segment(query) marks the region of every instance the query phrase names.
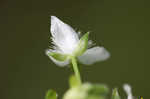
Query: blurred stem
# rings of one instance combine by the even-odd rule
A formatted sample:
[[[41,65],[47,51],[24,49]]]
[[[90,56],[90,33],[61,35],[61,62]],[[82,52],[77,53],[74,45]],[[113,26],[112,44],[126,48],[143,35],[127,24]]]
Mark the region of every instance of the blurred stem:
[[[74,69],[75,76],[81,86],[82,81],[81,83],[81,80],[80,73],[78,68],[76,58],[74,57],[70,58],[72,59],[73,71]]]

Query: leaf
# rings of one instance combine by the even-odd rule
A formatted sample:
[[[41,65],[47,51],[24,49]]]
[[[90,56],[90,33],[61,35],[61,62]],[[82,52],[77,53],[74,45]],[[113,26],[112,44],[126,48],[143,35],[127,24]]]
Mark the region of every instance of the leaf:
[[[55,91],[51,90],[48,90],[46,94],[45,99],[57,99],[57,95]]]
[[[48,51],[47,54],[48,56],[52,57],[58,61],[63,61],[67,60],[68,56],[68,55],[63,54],[55,52]]]
[[[112,99],[121,99],[117,90],[117,88],[115,88],[112,93]]]
[[[74,53],[76,56],[80,56],[81,55],[86,51],[88,44],[88,42],[89,32],[85,34],[81,37],[77,47]]]
[[[81,85],[80,84],[76,78],[75,75],[71,75],[69,79],[69,83],[71,88],[74,87]]]

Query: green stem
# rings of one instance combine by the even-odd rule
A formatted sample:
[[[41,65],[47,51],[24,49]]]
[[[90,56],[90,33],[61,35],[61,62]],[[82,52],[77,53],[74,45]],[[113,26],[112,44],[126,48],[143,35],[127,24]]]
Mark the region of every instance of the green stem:
[[[73,69],[75,73],[75,77],[76,77],[80,85],[82,83],[81,80],[80,74],[77,64],[76,58],[74,57],[72,57],[72,61]]]

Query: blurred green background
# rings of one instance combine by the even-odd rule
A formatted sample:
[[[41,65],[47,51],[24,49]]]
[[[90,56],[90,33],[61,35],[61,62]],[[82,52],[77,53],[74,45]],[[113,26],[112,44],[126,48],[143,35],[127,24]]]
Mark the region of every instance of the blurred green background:
[[[65,22],[69,24],[73,27],[78,30],[82,30],[83,33],[91,30],[90,38],[98,45],[102,45],[108,49],[111,54],[111,58],[104,62],[97,63],[91,66],[85,66],[80,64],[81,73],[84,81],[89,81],[93,83],[104,83],[108,84],[110,88],[118,87],[120,92],[123,93],[122,86],[125,83],[129,83],[133,87],[133,91],[134,95],[138,96],[140,95],[144,97],[144,99],[149,99],[150,95],[149,93],[150,87],[150,63],[149,58],[150,44],[150,4],[149,0],[42,0],[0,0],[0,42],[1,46],[0,77],[0,99],[44,99],[45,92],[50,88],[56,90],[58,94],[62,95],[66,91],[68,87],[68,76],[72,73],[69,67],[63,68],[59,67],[54,64],[45,54],[45,50],[50,46],[50,35],[49,31],[50,23],[50,16],[54,15],[58,17]]]

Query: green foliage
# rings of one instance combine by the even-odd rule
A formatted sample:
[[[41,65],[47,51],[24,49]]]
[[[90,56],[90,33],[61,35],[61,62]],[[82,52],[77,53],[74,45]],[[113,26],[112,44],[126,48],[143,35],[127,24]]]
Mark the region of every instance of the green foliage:
[[[117,88],[115,88],[112,93],[112,99],[121,99],[117,90]]]
[[[45,99],[57,99],[57,95],[55,91],[51,90],[48,90],[46,94]]]

